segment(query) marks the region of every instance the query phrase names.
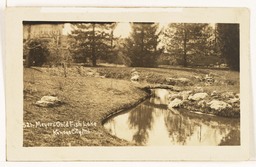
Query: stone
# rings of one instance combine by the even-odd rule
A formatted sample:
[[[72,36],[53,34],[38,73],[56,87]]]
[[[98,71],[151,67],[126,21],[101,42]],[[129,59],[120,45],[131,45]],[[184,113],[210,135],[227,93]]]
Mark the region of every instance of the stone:
[[[43,96],[40,100],[35,103],[36,105],[42,107],[46,107],[57,106],[61,104],[61,99],[60,101],[57,97],[51,96]]]
[[[131,81],[139,81],[140,76],[138,75],[134,75],[131,77]]]
[[[134,67],[131,71],[131,81],[139,81],[140,77],[139,72],[138,73]]]
[[[134,67],[131,71],[131,73],[136,72],[136,69]]]
[[[190,81],[189,79],[185,78],[166,78],[167,83],[171,85],[181,84],[184,85],[189,85]]]
[[[94,74],[94,72],[88,72],[87,75],[89,76],[93,76]]]
[[[224,94],[223,92],[221,96],[224,98],[233,98],[234,97],[234,93],[232,92],[225,92]]]
[[[190,100],[196,101],[204,99],[209,95],[206,93],[197,93],[193,95],[191,95],[187,98]]]
[[[190,80],[186,78],[177,78],[177,82],[178,81],[182,83],[186,83],[190,82]]]
[[[229,66],[226,64],[220,64],[220,66],[218,67],[223,68],[227,68]]]
[[[131,74],[132,76],[137,75],[139,75],[139,72],[136,71]]]
[[[198,102],[197,105],[202,108],[206,107],[207,105],[206,101],[204,100],[202,100]]]
[[[207,75],[206,75],[204,79],[204,80],[206,84],[210,84],[214,83],[214,78],[209,75],[211,74]]]
[[[227,101],[227,102],[231,104],[238,103],[240,102],[240,99],[238,98],[233,98]]]
[[[173,93],[169,94],[167,98],[170,100],[175,100],[173,99],[179,98],[180,100],[181,96],[178,94]]]
[[[202,87],[197,87],[193,90],[198,93],[203,93],[204,91]]]
[[[195,79],[200,80],[201,80],[201,77],[199,76],[194,76]]]
[[[214,90],[211,94],[211,96],[216,96],[217,94],[216,90],[215,92]]]
[[[193,91],[183,91],[178,94],[182,97],[183,100],[187,100],[189,96],[192,92]]]
[[[168,108],[176,108],[180,107],[183,103],[183,101],[177,98],[174,99],[174,100],[169,103]]]
[[[227,109],[227,108],[231,108],[231,105],[223,101],[215,100],[210,101],[212,102],[207,103],[211,109],[213,109],[217,111],[221,111]]]

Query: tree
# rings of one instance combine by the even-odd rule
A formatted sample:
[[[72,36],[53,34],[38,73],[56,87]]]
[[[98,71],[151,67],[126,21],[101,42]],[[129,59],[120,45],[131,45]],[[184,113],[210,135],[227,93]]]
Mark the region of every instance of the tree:
[[[158,28],[158,24],[152,23],[131,23],[131,27],[132,31],[129,38],[128,37],[125,43],[125,55],[126,55],[130,58],[131,64],[129,65],[133,66],[152,67],[153,67],[157,65],[156,61],[158,56],[161,54],[162,50],[158,48],[159,38]]]
[[[239,60],[240,54],[240,47],[239,42],[240,44],[239,33],[239,24],[217,24],[217,37],[218,45],[220,48],[221,55],[225,57],[228,64],[230,68],[234,70],[239,71],[240,67],[240,58]]]
[[[194,23],[172,23],[165,29],[164,34],[164,41],[166,48],[167,52],[177,57],[178,61],[181,64],[185,67],[188,66],[189,63],[193,63],[193,61],[196,57],[201,56],[207,56],[211,49],[209,44],[209,40],[212,33],[212,29],[210,28],[208,24]]]
[[[71,50],[76,60],[81,58],[84,62],[88,59],[90,59],[94,67],[97,63],[97,59],[101,58],[102,59],[106,59],[112,53],[113,49],[113,39],[114,41],[113,33],[116,23],[109,23],[94,22],[90,23],[73,23],[73,30],[70,35],[71,38],[73,38],[71,45]]]
[[[49,50],[47,46],[48,41],[44,39],[36,38],[34,39],[29,39],[24,41],[23,46],[23,52],[24,56],[26,59],[26,67],[37,66],[42,66],[47,60],[48,55],[49,57]]]

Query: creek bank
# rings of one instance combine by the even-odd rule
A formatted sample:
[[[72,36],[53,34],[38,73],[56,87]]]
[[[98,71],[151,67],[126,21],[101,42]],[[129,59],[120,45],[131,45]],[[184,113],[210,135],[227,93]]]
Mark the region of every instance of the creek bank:
[[[179,108],[188,110],[192,112],[199,112],[205,114],[221,116],[226,117],[240,117],[240,95],[230,91],[226,92],[218,92],[213,89],[218,85],[224,83],[219,80],[219,76],[213,73],[209,73],[205,75],[198,76],[176,77],[171,77],[167,75],[162,76],[161,74],[157,75],[145,75],[144,71],[133,68],[130,72],[130,74],[126,71],[127,72],[121,73],[125,76],[121,76],[114,73],[108,72],[106,76],[117,79],[124,79],[129,76],[130,76],[130,81],[134,83],[134,86],[138,88],[143,90],[149,94],[151,94],[151,89],[166,89],[170,91],[168,107],[171,108]],[[128,105],[129,109],[131,107]]]
[[[136,101],[135,102],[131,102],[126,104],[124,104],[115,109],[110,110],[105,113],[102,117],[101,122],[102,125],[109,119],[112,117],[113,117],[121,113],[131,109],[135,107],[146,100],[147,99],[152,95],[148,94],[145,96],[144,96]]]
[[[173,92],[171,92],[168,98],[170,102],[168,106],[170,109],[175,108],[185,109],[190,111],[193,112],[198,112],[213,115],[226,117],[230,117],[239,118],[240,116],[240,101],[239,94],[236,94],[232,92],[228,92],[222,93],[214,91],[209,96],[209,93],[203,92],[195,92],[195,90],[191,91],[185,91],[177,93]]]

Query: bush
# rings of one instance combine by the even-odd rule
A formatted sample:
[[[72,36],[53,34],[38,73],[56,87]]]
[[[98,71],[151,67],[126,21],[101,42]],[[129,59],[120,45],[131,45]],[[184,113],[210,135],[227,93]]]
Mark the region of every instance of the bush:
[[[28,41],[25,41],[24,44],[24,48],[23,53],[25,57],[26,61],[25,60],[26,67],[35,66],[41,66],[46,62],[47,58],[49,55],[49,51],[47,47],[47,41],[42,39],[32,39]]]

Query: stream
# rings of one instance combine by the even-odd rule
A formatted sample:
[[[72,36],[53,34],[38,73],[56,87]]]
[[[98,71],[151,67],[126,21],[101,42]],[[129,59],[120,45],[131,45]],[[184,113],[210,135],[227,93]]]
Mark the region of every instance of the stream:
[[[108,119],[104,124],[105,129],[110,133],[122,139],[135,143],[139,145],[154,146],[182,145],[193,146],[197,146],[202,145],[206,146],[229,145],[240,145],[240,119],[234,118],[227,118],[194,113],[185,110],[167,109],[169,90],[163,89],[152,89],[153,96],[129,111],[123,112]]]

